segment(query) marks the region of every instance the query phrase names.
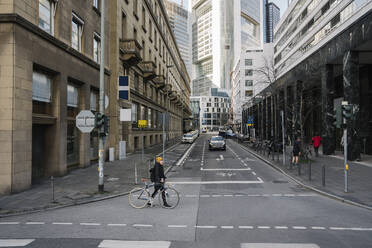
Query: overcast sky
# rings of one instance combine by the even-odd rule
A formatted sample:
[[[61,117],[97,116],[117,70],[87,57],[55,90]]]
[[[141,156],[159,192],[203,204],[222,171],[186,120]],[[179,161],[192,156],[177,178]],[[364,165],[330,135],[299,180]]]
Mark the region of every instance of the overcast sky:
[[[280,9],[281,14],[282,16],[285,11],[287,7],[287,0],[272,0],[272,2],[274,2]]]

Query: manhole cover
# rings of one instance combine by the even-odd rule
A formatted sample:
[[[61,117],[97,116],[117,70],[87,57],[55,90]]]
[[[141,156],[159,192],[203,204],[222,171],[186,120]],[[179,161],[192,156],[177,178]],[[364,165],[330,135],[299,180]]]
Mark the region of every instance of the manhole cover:
[[[274,180],[273,183],[278,183],[276,184],[281,183],[288,183],[288,181],[284,180]]]

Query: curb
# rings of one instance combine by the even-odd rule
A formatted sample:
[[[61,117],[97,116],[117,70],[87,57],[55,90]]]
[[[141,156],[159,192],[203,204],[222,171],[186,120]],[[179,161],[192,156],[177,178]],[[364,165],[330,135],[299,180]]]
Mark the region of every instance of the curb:
[[[284,175],[303,187],[316,192],[322,195],[327,197],[344,203],[362,208],[369,210],[372,210],[372,207],[367,205],[355,202],[336,195],[326,192],[304,183],[298,179],[290,175],[273,163],[265,158],[259,155],[252,151],[248,148],[241,144],[234,141],[237,144],[244,150],[246,151],[255,157],[261,160]]]
[[[83,205],[91,203],[98,202],[106,200],[115,198],[129,194],[129,190],[128,192],[124,192],[94,199],[92,199],[84,201],[72,203],[58,206],[41,208],[28,210],[17,212],[6,214],[0,214],[0,219],[3,218],[9,217],[18,216],[36,213],[45,212],[47,211],[60,209],[69,207]],[[180,159],[177,159],[165,172],[166,175],[168,172]],[[166,149],[165,152],[172,149],[173,148],[181,143],[182,142],[177,142],[177,143]],[[162,152],[156,155],[157,156],[162,153]],[[190,147],[187,149],[190,149],[191,145]]]

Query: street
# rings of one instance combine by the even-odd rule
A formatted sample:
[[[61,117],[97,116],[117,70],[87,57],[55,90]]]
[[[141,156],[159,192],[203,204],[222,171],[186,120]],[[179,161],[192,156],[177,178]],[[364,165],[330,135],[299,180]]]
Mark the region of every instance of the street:
[[[153,208],[135,209],[129,205],[127,195],[94,203],[31,214],[4,218],[0,219],[0,247],[8,247],[12,245],[20,247],[143,247],[170,247],[174,248],[205,247],[221,248],[234,247],[317,248],[372,247],[372,212],[364,209],[339,202],[305,189],[293,182],[271,167],[254,157],[232,140],[227,140],[227,151],[208,151],[209,134],[203,134],[196,140],[184,162],[172,169],[167,176],[167,180],[180,192],[181,198],[179,206],[174,209],[162,209],[157,203]]]

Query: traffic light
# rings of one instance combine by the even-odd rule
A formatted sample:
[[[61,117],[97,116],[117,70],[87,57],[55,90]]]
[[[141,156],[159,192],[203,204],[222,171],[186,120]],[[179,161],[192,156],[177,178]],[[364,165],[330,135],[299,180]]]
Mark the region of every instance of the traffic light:
[[[106,136],[108,136],[109,132],[109,116],[108,118],[105,114],[104,117],[104,133],[102,133]]]
[[[333,123],[337,128],[341,128],[342,124],[342,109],[341,105],[336,105],[338,106],[335,106],[334,119],[334,123]]]
[[[105,115],[101,114],[103,113],[97,112],[95,115],[95,126],[96,128],[100,128],[104,125],[105,119],[104,121]]]
[[[343,118],[348,119],[346,120],[350,120],[353,116],[353,105],[349,104],[347,105],[342,105],[342,114]]]

